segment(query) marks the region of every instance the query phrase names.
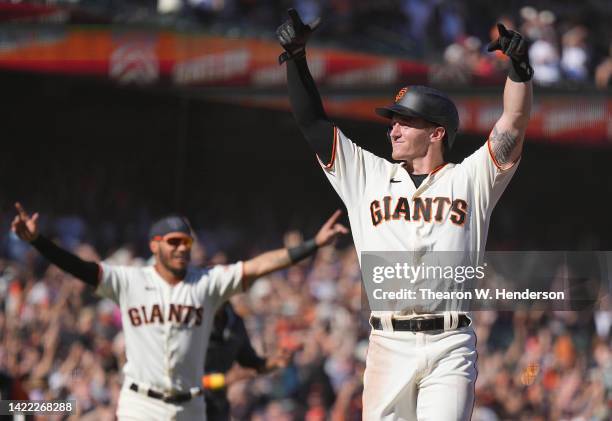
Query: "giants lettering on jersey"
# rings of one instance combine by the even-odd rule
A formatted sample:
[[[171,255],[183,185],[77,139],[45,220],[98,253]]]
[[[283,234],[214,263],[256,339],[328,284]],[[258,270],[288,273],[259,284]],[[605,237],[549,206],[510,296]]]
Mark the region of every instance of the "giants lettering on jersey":
[[[390,196],[385,196],[381,201],[377,200],[372,201],[370,205],[370,212],[373,225],[377,226],[383,222],[393,220],[417,221],[434,222],[442,222],[447,211],[450,211],[450,218],[451,222],[462,227],[466,220],[468,205],[466,201],[461,199],[452,200],[447,197],[428,197],[424,198],[418,197],[414,198],[411,206],[408,198],[404,197],[400,197],[396,199]]]
[[[203,307],[195,307],[190,305],[174,304],[170,304],[170,310],[165,318],[160,305],[155,304],[148,309],[147,306],[133,307],[128,309],[128,315],[133,326],[139,326],[144,323],[145,324],[157,323],[164,324],[165,322],[189,325],[191,321],[197,326],[201,325],[203,317]]]

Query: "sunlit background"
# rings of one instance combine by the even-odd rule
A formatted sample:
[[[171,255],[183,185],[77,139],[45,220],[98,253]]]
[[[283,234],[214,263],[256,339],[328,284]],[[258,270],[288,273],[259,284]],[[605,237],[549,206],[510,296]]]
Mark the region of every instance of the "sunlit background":
[[[397,0],[211,1],[86,1],[0,2],[0,92],[2,96],[0,135],[0,375],[3,400],[11,388],[32,399],[76,398],[81,419],[112,420],[120,387],[124,345],[118,308],[40,258],[30,247],[8,233],[15,200],[40,213],[42,232],[85,258],[140,265],[149,258],[146,235],[150,222],[165,213],[182,212],[191,219],[199,239],[193,262],[201,265],[245,259],[259,252],[294,242],[298,231],[307,238],[341,203],[318,167],[289,110],[284,69],[276,59],[281,52],[273,33],[294,6],[307,23],[320,15],[322,23],[308,46],[309,65],[322,93],[328,114],[356,143],[389,159],[384,123],[372,109],[393,99],[398,89],[409,84],[433,84],[448,93],[460,108],[460,131],[449,159],[458,162],[484,142],[501,112],[501,95],[508,64],[503,55],[486,53],[486,45],[495,35],[498,20],[528,36],[530,60],[535,70],[535,102],[521,166],[493,214],[487,248],[493,250],[612,250],[609,204],[612,130],[611,115],[612,46],[610,2]],[[249,293],[236,298],[233,305],[244,317],[255,348],[264,355],[280,347],[300,348],[289,368],[281,372],[236,383],[227,390],[237,420],[360,420],[362,378],[369,326],[360,301],[360,274],[350,236],[300,266],[260,280]],[[609,303],[577,312],[475,312],[479,372],[473,420],[609,420],[612,413],[611,311]]]

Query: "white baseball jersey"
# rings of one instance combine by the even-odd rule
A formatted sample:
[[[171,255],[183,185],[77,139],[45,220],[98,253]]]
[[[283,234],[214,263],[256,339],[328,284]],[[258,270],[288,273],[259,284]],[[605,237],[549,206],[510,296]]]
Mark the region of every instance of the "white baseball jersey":
[[[402,164],[392,163],[369,152],[356,145],[335,127],[331,162],[327,163],[320,162],[328,179],[346,206],[356,249],[360,260],[362,251],[477,251],[481,256],[484,251],[491,212],[517,168],[516,164],[507,170],[501,170],[491,153],[489,141],[459,164],[447,163],[436,169],[417,188]]]
[[[219,305],[235,293],[242,292],[242,261],[232,265],[221,265],[208,269],[189,268],[184,280],[173,286],[166,282],[157,272],[153,266],[137,267],[113,266],[101,262],[102,277],[96,293],[116,302],[120,307],[126,346],[127,361],[123,369],[127,382],[137,382],[157,391],[166,393],[187,392],[191,388],[201,386],[204,359],[215,313]]]

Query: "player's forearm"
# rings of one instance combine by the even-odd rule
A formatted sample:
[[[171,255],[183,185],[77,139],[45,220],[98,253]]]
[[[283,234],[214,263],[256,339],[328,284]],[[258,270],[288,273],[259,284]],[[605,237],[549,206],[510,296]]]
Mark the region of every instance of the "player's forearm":
[[[317,87],[311,74],[305,56],[287,61],[287,78],[289,97],[293,112],[299,125],[304,127],[308,127],[314,124],[319,120],[329,120],[323,107],[322,101]]]
[[[234,323],[233,327],[236,337],[242,338],[236,357],[236,361],[242,367],[255,369],[259,372],[265,370],[266,364],[266,359],[259,356],[253,347],[250,340],[246,327],[242,318],[237,317]]]
[[[333,135],[333,125],[329,120],[325,112],[320,95],[307,65],[306,59],[303,57],[287,61],[287,77],[289,97],[294,116],[300,129],[312,148],[323,162],[328,162],[331,158]]]
[[[248,284],[253,280],[278,270],[286,268],[306,258],[315,254],[318,246],[313,238],[295,247],[279,249],[266,252],[254,258],[244,262],[243,273],[243,280]]]
[[[287,249],[278,249],[276,250],[268,251],[249,260],[244,262],[243,275],[243,280],[249,282],[273,272],[290,266],[291,262],[288,251]]]
[[[533,94],[531,81],[523,82],[516,82],[507,77],[503,97],[503,116],[514,129],[524,132],[526,130],[529,120],[531,111]]]
[[[503,113],[490,134],[491,149],[498,163],[503,166],[509,166],[518,159],[521,154],[523,145],[525,132],[529,123],[532,101],[532,85],[531,81],[523,82],[516,82],[507,77],[503,99]]]
[[[99,273],[99,267],[97,263],[85,261],[81,259],[77,256],[63,249],[42,235],[38,235],[36,239],[31,242],[31,245],[38,250],[41,255],[64,271],[72,275],[86,283],[95,287],[98,285]]]
[[[259,356],[251,345],[250,340],[247,339],[244,343],[242,347],[237,356],[236,360],[242,367],[255,369],[256,371],[261,372],[265,371],[266,367],[266,359]]]

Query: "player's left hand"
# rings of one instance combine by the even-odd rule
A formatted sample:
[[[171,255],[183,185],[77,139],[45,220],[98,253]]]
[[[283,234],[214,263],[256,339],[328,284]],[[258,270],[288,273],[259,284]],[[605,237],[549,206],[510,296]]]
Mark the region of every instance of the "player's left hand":
[[[341,216],[342,212],[341,210],[336,210],[332,216],[327,220],[316,235],[315,238],[315,242],[318,247],[322,247],[331,244],[333,240],[342,234],[348,234],[349,232],[348,228],[341,224],[337,222],[338,218]]]
[[[285,21],[282,25],[278,27],[276,31],[277,37],[281,45],[286,51],[279,58],[279,65],[289,59],[300,56],[304,54],[306,44],[310,36],[320,24],[320,17],[309,24],[304,24],[296,10],[292,8],[288,10],[289,19]]]
[[[527,42],[523,36],[518,32],[508,29],[501,23],[497,23],[497,27],[499,35],[498,39],[489,43],[487,46],[487,51],[491,52],[497,50],[501,51],[510,58],[519,62],[527,61]]]

